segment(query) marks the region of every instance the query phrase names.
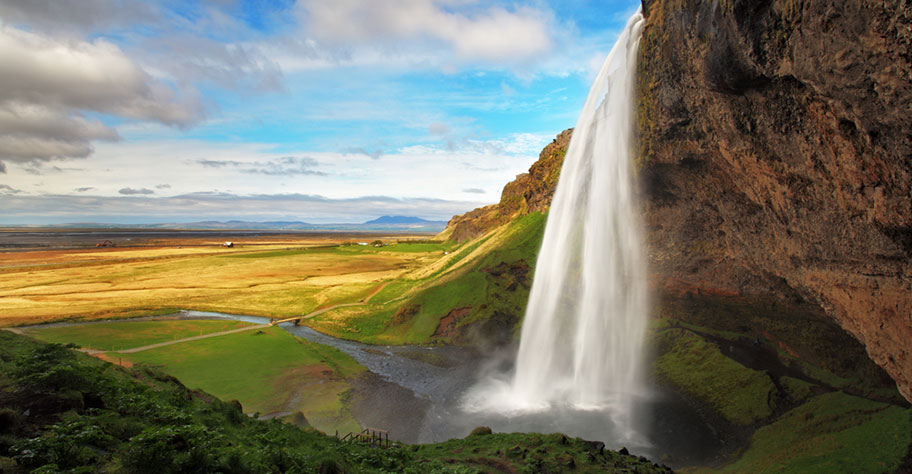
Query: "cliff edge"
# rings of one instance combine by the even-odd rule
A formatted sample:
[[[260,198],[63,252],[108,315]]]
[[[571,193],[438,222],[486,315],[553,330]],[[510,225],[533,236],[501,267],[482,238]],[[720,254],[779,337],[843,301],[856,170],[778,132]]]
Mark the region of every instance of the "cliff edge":
[[[448,223],[447,227],[441,236],[459,242],[470,240],[508,222],[514,218],[532,212],[545,212],[549,207],[556,186],[572,132],[571,128],[560,133],[541,152],[539,158],[530,168],[528,172],[519,175],[504,187],[499,203],[479,208],[462,215],[454,216]]]
[[[666,290],[735,294],[775,294],[815,302],[864,345],[870,357],[893,377],[903,395],[912,401],[912,110],[912,13],[905,1],[743,0],[644,0],[645,27],[640,50],[638,127],[653,273]]]

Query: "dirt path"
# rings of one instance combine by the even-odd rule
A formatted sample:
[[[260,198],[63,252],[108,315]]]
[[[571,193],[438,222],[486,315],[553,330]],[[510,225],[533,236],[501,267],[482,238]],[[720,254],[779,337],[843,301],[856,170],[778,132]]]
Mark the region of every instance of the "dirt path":
[[[257,329],[261,329],[270,327],[269,323],[262,325],[253,325],[240,328],[197,336],[176,340],[153,344],[129,349],[109,352],[128,353],[134,353],[166,346],[174,344],[192,341],[213,337],[248,331]]]
[[[273,324],[277,324],[312,318],[332,310],[344,307],[360,306],[368,304],[370,300],[390,283],[386,281],[377,287],[368,295],[363,299],[357,302],[351,303],[346,303],[338,304],[314,311],[303,316],[284,319],[275,321]]]
[[[332,310],[343,307],[358,306],[368,304],[370,300],[390,283],[386,282],[378,286],[368,295],[363,299],[358,302],[337,304],[329,307],[314,311],[303,316],[276,321],[271,324],[255,325],[247,326],[235,329],[175,340],[116,351],[109,351],[94,349],[81,349],[79,350],[91,355],[107,352],[117,352],[123,354],[134,353],[167,346],[180,343],[253,330],[267,328],[283,322],[289,322],[300,319],[308,319]],[[3,328],[22,335],[23,331],[12,328]]]

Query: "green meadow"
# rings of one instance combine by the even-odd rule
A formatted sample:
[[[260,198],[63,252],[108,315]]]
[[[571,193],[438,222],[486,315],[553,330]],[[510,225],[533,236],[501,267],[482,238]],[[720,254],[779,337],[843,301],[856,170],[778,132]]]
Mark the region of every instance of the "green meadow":
[[[182,320],[160,321],[151,320],[149,321],[133,321],[103,322],[84,325],[64,326],[27,329],[25,333],[42,341],[65,344],[71,343],[81,347],[109,351],[121,350],[236,329],[251,325],[247,322],[224,320]]]
[[[276,326],[171,345],[131,354],[108,353],[113,357],[156,368],[174,376],[190,388],[203,390],[225,400],[238,400],[246,413],[283,416],[301,411],[313,426],[324,431],[357,431],[360,427],[351,416],[344,401],[345,394],[350,388],[349,381],[366,370],[339,350],[297,338]]]

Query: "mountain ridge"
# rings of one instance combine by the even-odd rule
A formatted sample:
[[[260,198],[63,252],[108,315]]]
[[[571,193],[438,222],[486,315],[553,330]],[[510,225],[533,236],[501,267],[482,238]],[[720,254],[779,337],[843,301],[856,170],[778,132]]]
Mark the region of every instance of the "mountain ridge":
[[[183,223],[123,224],[115,223],[100,223],[86,222],[29,226],[6,226],[12,228],[84,229],[147,229],[178,230],[283,230],[306,231],[353,231],[392,230],[430,232],[434,233],[439,232],[445,228],[446,222],[426,220],[419,218],[409,218],[409,221],[381,220],[385,217],[403,217],[401,216],[385,216],[364,223],[341,223],[315,224],[302,221],[252,221],[234,220],[222,221],[212,220]]]

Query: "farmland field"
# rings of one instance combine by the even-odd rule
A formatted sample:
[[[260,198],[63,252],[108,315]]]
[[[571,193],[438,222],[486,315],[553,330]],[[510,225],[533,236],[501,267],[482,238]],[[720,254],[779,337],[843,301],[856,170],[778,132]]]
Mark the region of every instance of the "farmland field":
[[[441,243],[399,243],[405,236],[304,234],[254,237],[234,242],[233,248],[222,247],[219,236],[181,240],[173,236],[166,241],[145,241],[130,247],[101,248],[87,247],[0,252],[0,327],[64,320],[86,320],[164,314],[180,309],[227,312],[274,317],[285,317],[305,314],[319,308],[358,300],[365,297],[381,283],[404,277],[440,259],[449,248]],[[376,248],[355,243],[381,239],[390,246]]]

